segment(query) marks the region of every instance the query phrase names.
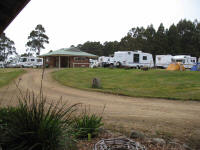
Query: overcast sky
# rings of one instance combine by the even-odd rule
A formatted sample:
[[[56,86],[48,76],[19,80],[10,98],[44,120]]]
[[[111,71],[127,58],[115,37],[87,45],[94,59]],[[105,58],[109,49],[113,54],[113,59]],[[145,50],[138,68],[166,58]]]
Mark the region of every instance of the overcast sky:
[[[42,24],[46,30],[46,33],[49,38],[50,43],[44,47],[47,48],[41,52],[44,53],[50,50],[55,50],[73,45],[81,44],[87,41],[99,41],[101,42],[119,40],[126,35],[129,30],[134,27],[141,26],[146,27],[151,24],[153,24],[156,30],[161,22],[168,28],[171,24],[176,23],[182,19],[188,19],[192,21],[197,18],[200,22],[200,0],[32,0],[22,11],[8,27],[5,31],[8,37],[14,41],[18,53],[24,53],[28,35],[35,28],[37,24]]]

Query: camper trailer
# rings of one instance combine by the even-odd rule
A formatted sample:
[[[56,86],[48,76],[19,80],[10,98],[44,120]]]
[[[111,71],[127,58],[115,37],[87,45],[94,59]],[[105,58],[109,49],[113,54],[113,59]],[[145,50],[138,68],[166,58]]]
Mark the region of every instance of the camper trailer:
[[[132,68],[149,67],[154,67],[154,64],[152,54],[146,53],[141,52],[143,51],[119,51],[114,53],[114,65],[117,67],[127,67]]]
[[[178,56],[173,56],[172,61],[173,62],[177,63],[181,63],[185,68],[189,69],[193,68],[191,67],[197,63],[197,58],[196,57],[192,57],[188,55],[176,55]]]
[[[43,59],[42,58],[32,57],[21,57],[17,65],[23,68],[26,67],[41,67],[43,64]]]
[[[156,63],[155,61],[155,67],[160,68],[167,68],[172,62],[172,60],[173,56],[171,55],[156,55],[156,60],[155,58]]]

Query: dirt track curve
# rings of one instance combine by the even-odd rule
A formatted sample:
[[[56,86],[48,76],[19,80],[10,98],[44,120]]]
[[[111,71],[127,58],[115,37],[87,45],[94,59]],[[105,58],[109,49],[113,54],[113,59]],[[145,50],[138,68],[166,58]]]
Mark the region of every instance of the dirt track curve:
[[[105,123],[108,128],[119,128],[119,127],[123,130],[136,129],[152,134],[164,133],[169,135],[173,135],[179,137],[185,136],[189,137],[191,133],[200,133],[200,102],[190,101],[179,101],[159,99],[135,98],[130,97],[107,94],[95,92],[91,92],[72,88],[61,85],[52,79],[51,74],[51,69],[45,71],[43,83],[43,88],[44,94],[48,97],[52,99],[58,99],[62,96],[64,100],[68,101],[71,103],[78,103],[80,102],[87,105],[90,105],[91,111],[101,112],[105,104],[106,106],[104,113],[104,119]],[[21,76],[20,87],[25,90],[28,89],[38,92],[40,88],[42,70],[34,69],[27,69],[27,73]],[[4,99],[8,99],[2,103],[6,104],[15,103],[16,89],[14,83],[7,86],[0,89],[0,95],[4,95]],[[10,99],[14,99],[11,102]]]

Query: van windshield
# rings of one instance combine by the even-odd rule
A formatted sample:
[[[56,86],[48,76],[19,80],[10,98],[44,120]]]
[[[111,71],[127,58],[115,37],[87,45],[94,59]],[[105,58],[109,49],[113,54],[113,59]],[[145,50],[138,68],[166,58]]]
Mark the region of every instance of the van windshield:
[[[20,58],[20,62],[26,62],[27,60],[27,58]]]
[[[42,59],[37,59],[37,62],[42,62]]]

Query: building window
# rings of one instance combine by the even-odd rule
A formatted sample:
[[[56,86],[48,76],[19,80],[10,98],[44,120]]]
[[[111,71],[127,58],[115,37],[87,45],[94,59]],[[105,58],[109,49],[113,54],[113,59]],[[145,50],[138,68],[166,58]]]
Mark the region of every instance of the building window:
[[[147,60],[147,56],[143,56],[143,60]]]
[[[87,60],[87,58],[85,57],[74,57],[74,61],[80,61],[78,62],[83,61]]]

